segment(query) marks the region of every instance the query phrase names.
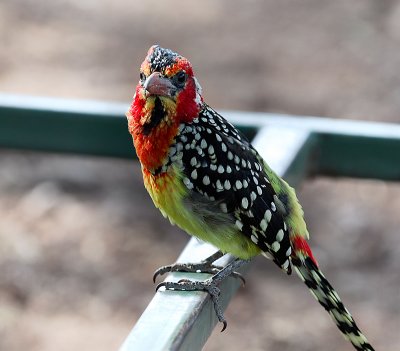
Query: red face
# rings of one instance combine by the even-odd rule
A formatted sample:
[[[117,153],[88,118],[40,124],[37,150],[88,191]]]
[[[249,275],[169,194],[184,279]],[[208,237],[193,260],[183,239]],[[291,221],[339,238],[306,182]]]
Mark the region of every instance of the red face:
[[[140,68],[140,80],[137,86],[133,106],[133,116],[139,123],[151,125],[153,128],[157,127],[157,122],[172,120],[175,122],[188,122],[197,116],[202,104],[201,89],[193,75],[192,67],[189,61],[185,58],[167,49],[160,48],[159,46],[152,46],[149,50],[147,55]],[[163,116],[155,116],[162,112]],[[154,109],[159,109],[155,113]],[[148,117],[144,118],[147,113]],[[153,119],[157,117],[157,121]]]
[[[201,88],[193,74],[192,66],[187,59],[167,49],[163,49],[158,46],[152,46],[141,66],[140,73],[140,80],[136,88],[133,102],[127,114],[129,125],[129,130],[133,137],[136,150],[143,167],[149,170],[156,170],[167,156],[168,149],[177,133],[179,124],[185,122],[190,122],[197,116],[203,104],[203,100],[201,96]]]

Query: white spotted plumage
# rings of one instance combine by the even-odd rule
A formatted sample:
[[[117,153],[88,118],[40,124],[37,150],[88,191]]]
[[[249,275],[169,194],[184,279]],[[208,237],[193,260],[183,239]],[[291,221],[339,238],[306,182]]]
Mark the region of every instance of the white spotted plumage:
[[[170,148],[169,157],[166,164],[175,163],[181,170],[186,175],[183,182],[189,192],[197,192],[209,200],[220,202],[219,208],[221,212],[231,214],[233,224],[254,243],[273,258],[276,263],[286,271],[290,272],[289,253],[290,244],[287,227],[282,218],[281,214],[274,216],[277,212],[276,201],[276,195],[264,171],[263,162],[247,140],[241,136],[237,130],[207,105],[192,122],[179,126],[181,133],[177,135],[176,142]],[[181,162],[176,163],[179,158],[183,158]],[[189,150],[185,145],[190,145]]]

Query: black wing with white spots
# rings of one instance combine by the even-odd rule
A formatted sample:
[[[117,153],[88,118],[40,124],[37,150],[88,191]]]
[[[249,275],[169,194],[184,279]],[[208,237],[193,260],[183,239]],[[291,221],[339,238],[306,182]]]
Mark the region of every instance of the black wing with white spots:
[[[171,146],[168,164],[178,160],[186,177],[182,180],[187,188],[214,203],[218,204],[220,211],[231,216],[232,221],[239,230],[253,241],[264,252],[273,259],[276,264],[289,273],[291,269],[289,259],[291,248],[289,237],[283,214],[277,207],[277,195],[272,187],[260,161],[260,157],[246,138],[232,125],[216,112],[206,105],[197,118],[191,124],[182,124],[173,146]]]

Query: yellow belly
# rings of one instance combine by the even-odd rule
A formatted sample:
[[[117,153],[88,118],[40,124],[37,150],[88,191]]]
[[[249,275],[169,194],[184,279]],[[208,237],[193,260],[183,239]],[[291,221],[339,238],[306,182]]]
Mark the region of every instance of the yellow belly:
[[[182,176],[179,170],[174,167],[170,167],[169,171],[160,175],[154,176],[149,173],[143,172],[145,186],[151,197],[156,207],[159,208],[163,215],[168,218],[172,224],[175,224],[188,233],[206,242],[210,243],[225,253],[230,253],[236,257],[243,259],[247,259],[257,255],[262,251],[235,226],[233,221],[216,226],[211,226],[204,220],[202,216],[193,212],[190,207],[185,203],[185,199],[188,195],[189,190],[185,186],[182,181]]]

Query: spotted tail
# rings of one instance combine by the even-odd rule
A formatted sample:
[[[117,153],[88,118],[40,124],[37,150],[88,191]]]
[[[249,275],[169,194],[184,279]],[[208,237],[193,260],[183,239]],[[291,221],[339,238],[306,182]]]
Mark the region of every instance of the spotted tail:
[[[350,341],[357,351],[374,351],[374,349],[369,343],[356,324],[353,318],[342,302],[337,293],[319,269],[313,258],[303,256],[302,259],[293,259],[294,266],[297,273],[307,286],[312,294],[327,311],[339,329],[342,333],[346,340]]]

